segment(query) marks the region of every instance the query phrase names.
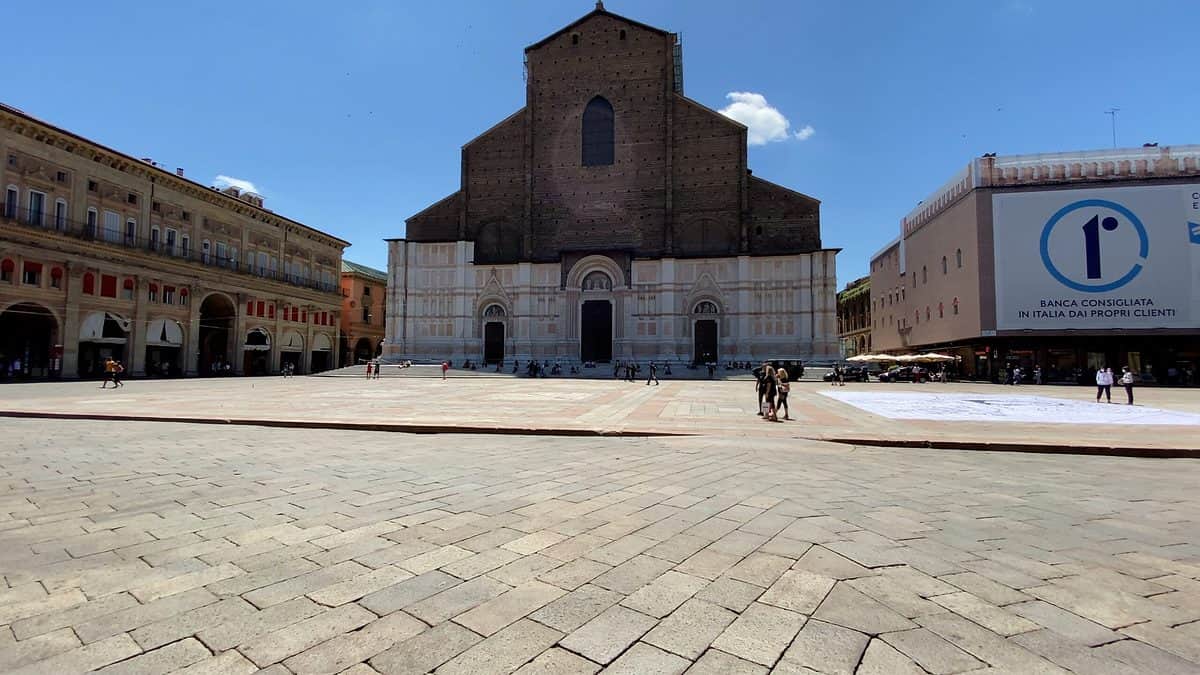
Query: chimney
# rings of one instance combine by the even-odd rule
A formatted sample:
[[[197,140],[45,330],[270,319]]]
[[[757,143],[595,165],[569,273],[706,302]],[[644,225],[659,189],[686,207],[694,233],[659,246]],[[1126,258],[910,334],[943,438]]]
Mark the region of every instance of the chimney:
[[[176,176],[180,177],[184,177],[184,169],[180,167],[176,167],[175,172]]]
[[[235,186],[228,186],[221,190],[221,192],[232,197],[237,198],[240,196],[240,190]]]
[[[241,199],[246,202],[260,208],[263,206],[263,199],[261,195],[253,192],[246,192],[241,194]]]

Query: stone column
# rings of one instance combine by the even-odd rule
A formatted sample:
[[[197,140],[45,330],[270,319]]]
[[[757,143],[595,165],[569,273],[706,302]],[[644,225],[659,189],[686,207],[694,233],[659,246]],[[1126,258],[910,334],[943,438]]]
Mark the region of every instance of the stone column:
[[[285,300],[275,299],[276,306],[275,319],[271,336],[268,367],[271,374],[276,374],[280,372],[281,362],[280,351],[279,346],[282,335],[284,318],[283,315],[283,309],[286,305]]]
[[[61,368],[61,377],[78,377],[79,339],[79,300],[82,294],[82,278],[86,268],[80,263],[67,261],[64,266],[65,299],[64,303],[63,322],[60,328],[58,343],[62,345],[63,349]]]
[[[195,376],[199,374],[198,370],[200,350],[199,340],[200,322],[200,308],[202,303],[203,289],[194,287],[189,290],[189,314],[182,352],[184,361],[182,367],[185,376]]]
[[[244,374],[244,352],[242,348],[245,338],[247,318],[244,308],[246,303],[249,299],[248,294],[239,293],[235,296],[237,304],[235,311],[236,318],[230,331],[227,342],[227,355],[234,374],[240,375]]]
[[[303,374],[311,374],[311,368],[314,331],[314,305],[307,305],[308,317],[305,327],[304,342],[301,361]]]
[[[127,344],[130,349],[126,356],[127,370],[135,376],[145,376],[145,363],[146,343],[149,319],[148,314],[148,288],[151,280],[139,274],[135,279],[135,285],[134,312]]]

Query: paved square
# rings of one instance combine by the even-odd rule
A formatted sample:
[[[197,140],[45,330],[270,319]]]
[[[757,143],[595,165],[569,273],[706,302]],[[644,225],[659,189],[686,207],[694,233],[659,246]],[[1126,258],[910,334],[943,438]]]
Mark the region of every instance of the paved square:
[[[1163,425],[1200,426],[1200,415],[1143,406],[1130,406],[1125,404],[1123,391],[1113,403],[1078,400],[1011,393],[998,394],[874,391],[849,391],[839,388],[822,394],[873,414],[892,419],[992,422],[1113,425]]]
[[[753,404],[743,383],[674,382],[659,389],[610,383],[503,381],[470,384],[479,414],[500,417],[495,397],[517,415],[583,400],[612,410],[693,405],[696,435],[637,438],[395,433],[158,422],[4,419],[0,464],[0,672],[108,672],[439,673],[681,672],[716,673],[1200,672],[1200,464],[1190,459],[1151,459],[855,447],[756,431],[789,427],[750,420],[724,428],[704,415],[738,420]],[[87,383],[4,388],[4,402],[164,406],[189,391],[216,404],[253,385],[258,411],[292,396],[300,409],[356,395],[368,410],[378,410],[359,380],[134,383],[119,392],[97,392]],[[805,425],[852,410],[810,388],[796,400]],[[426,385],[378,382],[381,401],[435,390]],[[579,398],[554,399],[566,387]],[[530,410],[510,401],[527,395]]]

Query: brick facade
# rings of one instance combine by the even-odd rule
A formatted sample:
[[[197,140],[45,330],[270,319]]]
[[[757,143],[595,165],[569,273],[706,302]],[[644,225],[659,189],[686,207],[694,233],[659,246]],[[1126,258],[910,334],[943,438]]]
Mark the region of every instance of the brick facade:
[[[463,146],[461,190],[407,220],[407,240],[417,242],[474,241],[477,263],[558,262],[567,251],[623,251],[636,258],[795,254],[820,250],[819,201],[756,177],[747,170],[746,127],[683,96],[676,88],[674,50],[678,37],[598,9],[526,50],[527,105]],[[604,166],[585,166],[580,162],[583,109],[596,96],[604,97],[615,110],[614,163]]]

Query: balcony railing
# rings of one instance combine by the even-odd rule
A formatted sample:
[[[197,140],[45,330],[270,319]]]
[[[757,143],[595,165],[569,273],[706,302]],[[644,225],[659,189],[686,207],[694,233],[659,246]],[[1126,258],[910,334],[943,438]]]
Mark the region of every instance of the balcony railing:
[[[149,238],[126,234],[123,223],[120,230],[106,229],[102,223],[88,223],[58,217],[51,211],[39,211],[16,207],[4,203],[0,215],[0,221],[39,230],[56,232],[62,235],[88,241],[93,241],[120,248],[137,250],[169,258],[228,270],[245,275],[277,281],[291,285],[329,293],[340,293],[340,283],[327,283],[294,275],[288,275],[272,269],[244,263],[236,259],[204,251],[198,242],[190,239],[188,249],[184,249],[180,240],[171,245],[162,238]]]

